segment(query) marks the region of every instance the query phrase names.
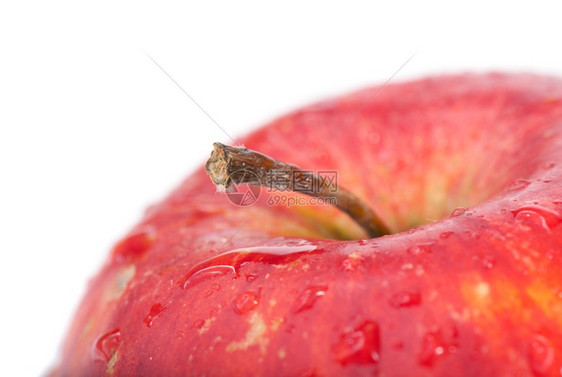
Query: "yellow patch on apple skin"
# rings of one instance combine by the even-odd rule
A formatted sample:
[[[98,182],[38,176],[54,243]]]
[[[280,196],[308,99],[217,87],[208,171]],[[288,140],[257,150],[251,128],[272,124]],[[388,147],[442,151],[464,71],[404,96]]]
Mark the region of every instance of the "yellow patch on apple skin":
[[[117,272],[113,280],[111,285],[109,285],[105,292],[104,298],[103,299],[105,303],[110,301],[119,299],[124,292],[128,284],[134,276],[136,272],[136,267],[133,265],[128,265]]]
[[[270,329],[273,331],[277,331],[282,323],[284,323],[284,318],[282,317],[276,317],[272,322]]]
[[[258,312],[255,312],[250,315],[248,319],[249,328],[244,338],[240,341],[234,341],[228,344],[226,348],[226,352],[232,352],[240,350],[245,350],[249,347],[254,346],[259,346],[262,354],[265,354],[266,350],[269,340],[266,338],[264,336],[267,330],[267,327],[262,317]]]
[[[210,328],[212,324],[216,319],[216,317],[211,317],[213,318],[206,319],[203,325],[199,330],[198,328],[198,334],[201,335],[208,331]]]
[[[501,319],[507,312],[512,316],[517,316],[517,320],[525,323],[532,320],[530,312],[522,300],[523,293],[519,287],[508,280],[502,279],[496,279],[489,281],[484,281],[479,277],[466,279],[460,288],[467,302],[472,309],[471,314],[486,322],[495,322]]]
[[[541,308],[542,312],[550,318],[558,322],[558,324],[562,324],[562,292],[560,293],[555,292],[552,288],[536,282],[531,284],[526,288],[526,292],[529,296]]]
[[[119,350],[117,349],[111,356],[108,362],[107,367],[106,373],[109,375],[113,375],[115,371],[114,372],[114,367],[116,363],[118,358]]]
[[[489,296],[490,292],[490,288],[488,284],[484,282],[479,282],[481,283],[478,283],[475,289],[476,294],[483,300],[484,300]]]
[[[493,310],[494,303],[491,298],[490,291],[490,285],[486,282],[482,281],[478,276],[476,279],[466,279],[461,286],[462,293],[471,308],[471,314],[477,317],[480,316],[493,317]]]

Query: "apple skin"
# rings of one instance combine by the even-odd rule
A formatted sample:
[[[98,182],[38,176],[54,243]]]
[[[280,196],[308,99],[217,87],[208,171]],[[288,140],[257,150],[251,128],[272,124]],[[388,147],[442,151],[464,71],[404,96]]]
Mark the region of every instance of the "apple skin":
[[[148,209],[142,221],[113,250],[99,274],[92,279],[64,343],[55,376],[560,376],[562,372],[562,100],[562,80],[529,74],[489,74],[440,76],[385,86],[351,121],[346,121],[372,96],[373,88],[312,105],[282,117],[240,141],[247,147],[313,171],[336,170],[339,183],[367,202],[386,220],[394,234],[375,239],[359,239],[365,235],[349,218],[330,207],[268,206],[265,188],[256,204],[244,207],[232,205],[224,195],[218,194],[202,168],[191,176],[162,202]]]

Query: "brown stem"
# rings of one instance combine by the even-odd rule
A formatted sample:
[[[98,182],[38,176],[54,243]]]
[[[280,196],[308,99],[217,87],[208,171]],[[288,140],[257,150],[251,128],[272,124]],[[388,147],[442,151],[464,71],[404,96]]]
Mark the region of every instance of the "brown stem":
[[[331,181],[295,166],[271,158],[258,152],[242,147],[227,146],[220,143],[214,143],[214,149],[206,165],[206,170],[219,190],[227,190],[233,185],[245,183],[251,185],[262,186],[281,191],[293,191],[326,200],[330,203],[335,202],[335,206],[346,213],[361,226],[372,237],[378,237],[389,233],[388,229],[376,213],[358,198],[346,189],[338,186]]]

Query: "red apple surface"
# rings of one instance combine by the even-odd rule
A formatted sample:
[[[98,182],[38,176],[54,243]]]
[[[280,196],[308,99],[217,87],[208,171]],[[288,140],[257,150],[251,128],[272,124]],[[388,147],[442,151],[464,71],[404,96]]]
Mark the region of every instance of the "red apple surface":
[[[114,247],[100,273],[92,279],[64,343],[55,376],[560,376],[562,371],[562,80],[556,78],[522,74],[464,74],[429,78],[386,86],[375,95],[374,87],[303,108],[276,120],[239,141],[246,147],[314,172],[337,171],[337,184],[347,188],[379,214],[393,234],[370,239],[352,219],[334,207],[304,204],[292,206],[272,203],[271,197],[306,198],[299,193],[273,193],[263,187],[255,204],[236,206],[215,188],[203,168],[192,175],[163,201],[148,209],[140,223]]]

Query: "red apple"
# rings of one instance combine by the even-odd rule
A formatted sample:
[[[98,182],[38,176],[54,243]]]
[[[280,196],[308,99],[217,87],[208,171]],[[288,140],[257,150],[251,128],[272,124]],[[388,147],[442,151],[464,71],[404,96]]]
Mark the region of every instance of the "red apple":
[[[374,89],[364,90],[307,107],[279,119],[239,141],[247,147],[315,172],[337,171],[337,184],[352,192],[379,214],[393,234],[370,239],[350,217],[331,206],[271,205],[272,196],[281,194],[294,199],[305,196],[264,190],[253,205],[237,206],[218,193],[203,168],[194,174],[161,203],[149,209],[140,223],[113,250],[99,274],[92,280],[67,337],[55,376],[558,376],[562,375],[562,98],[562,80],[532,75],[487,74],[445,76],[386,86],[373,97]]]

